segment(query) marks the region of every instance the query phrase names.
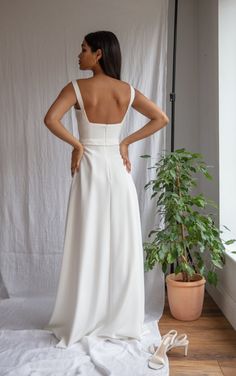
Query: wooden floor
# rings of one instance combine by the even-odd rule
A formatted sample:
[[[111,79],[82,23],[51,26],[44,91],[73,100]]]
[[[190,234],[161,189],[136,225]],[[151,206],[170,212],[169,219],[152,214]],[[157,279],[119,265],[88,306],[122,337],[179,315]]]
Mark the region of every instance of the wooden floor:
[[[204,305],[202,315],[199,319],[191,322],[177,320],[172,317],[169,308],[167,294],[166,292],[166,299],[164,313],[159,322],[159,327],[161,335],[165,334],[172,329],[176,329],[179,334],[186,333],[189,340],[188,355],[184,357],[184,348],[173,348],[167,353],[170,366],[170,376],[236,376],[236,332],[220,310],[214,301],[205,289],[205,294]]]

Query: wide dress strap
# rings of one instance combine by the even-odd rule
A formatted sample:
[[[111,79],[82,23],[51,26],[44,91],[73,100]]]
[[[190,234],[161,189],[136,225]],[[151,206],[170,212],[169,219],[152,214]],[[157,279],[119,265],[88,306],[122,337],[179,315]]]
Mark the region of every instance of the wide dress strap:
[[[82,96],[80,91],[79,86],[76,80],[72,80],[71,82],[72,82],[76,95],[77,100],[79,104],[81,110],[84,110],[84,106]]]

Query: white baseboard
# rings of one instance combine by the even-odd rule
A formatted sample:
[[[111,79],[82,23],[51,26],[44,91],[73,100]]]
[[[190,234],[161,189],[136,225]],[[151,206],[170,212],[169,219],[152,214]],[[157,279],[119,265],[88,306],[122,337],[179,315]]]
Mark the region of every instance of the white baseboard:
[[[207,282],[206,285],[206,289],[220,309],[226,318],[230,323],[236,331],[236,302],[228,293],[223,287],[222,284],[218,283],[216,288]]]

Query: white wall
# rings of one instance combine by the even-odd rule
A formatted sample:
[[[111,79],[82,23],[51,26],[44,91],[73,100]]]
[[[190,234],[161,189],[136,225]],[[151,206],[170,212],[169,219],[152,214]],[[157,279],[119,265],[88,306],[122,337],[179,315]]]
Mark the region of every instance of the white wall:
[[[231,102],[236,99],[234,94],[235,80],[227,71],[226,80],[221,81],[222,75],[223,63],[228,61],[230,51],[232,52],[236,42],[231,38],[227,44],[221,43],[218,49],[218,0],[179,0],[178,19],[176,86],[176,111],[175,134],[175,148],[184,147],[192,151],[200,152],[208,165],[213,166],[210,171],[214,181],[209,181],[203,178],[199,182],[199,190],[216,202],[220,209],[220,215],[218,210],[210,210],[216,214],[216,225],[229,223],[234,213],[235,199],[233,205],[231,197],[236,181],[231,172],[234,171],[236,152],[234,145],[235,137],[228,137],[235,134],[234,120],[236,116],[228,115],[230,108],[236,110],[236,106]],[[227,257],[223,270],[218,272],[219,280],[217,289],[207,283],[206,288],[230,322],[236,329],[236,291],[234,278],[236,270],[236,264],[232,262],[232,258]],[[174,0],[169,0],[169,24],[168,47],[167,88],[167,115],[171,115],[171,106],[169,100],[169,94],[171,90],[172,62],[173,34],[174,6]],[[236,14],[232,11],[230,19],[228,18],[229,6],[235,4],[235,0],[219,0],[219,5],[221,20],[219,30],[219,34],[228,33],[230,24],[235,25]],[[220,95],[220,107],[219,103],[219,77],[220,79],[220,90],[222,90],[223,82],[228,94],[221,92],[224,96],[224,101]],[[167,144],[170,149],[170,125],[167,134]],[[234,48],[232,67],[236,65],[236,52]],[[218,54],[220,54],[220,72]],[[223,13],[222,4],[226,5]],[[235,150],[235,156],[232,155],[232,150]],[[219,170],[221,183],[219,185]]]
[[[236,0],[220,0],[219,3],[219,131],[220,135],[219,139],[220,157],[220,223],[230,228],[231,232],[225,231],[224,238],[236,238],[236,222],[235,218],[236,206],[235,188],[236,186],[236,149],[235,145],[236,137],[236,97],[235,93],[236,87],[236,26],[235,22],[236,18]],[[230,248],[235,250],[236,246],[232,245]],[[233,257],[236,262],[236,253]]]
[[[219,200],[220,209],[219,216],[219,220],[221,227],[224,232],[224,239],[236,238],[236,223],[235,219],[236,205],[235,189],[236,183],[236,171],[235,167],[236,161],[236,149],[235,145],[236,133],[235,123],[236,113],[235,97],[236,77],[236,73],[235,69],[236,65],[236,26],[235,22],[236,16],[236,4],[235,0],[219,0],[219,27],[218,31],[219,39],[219,103],[219,188],[220,195]],[[236,280],[235,276],[236,268],[236,254],[232,254],[231,251],[236,249],[235,244],[227,247],[226,267],[219,273],[220,283],[217,292],[213,291],[216,300],[228,319],[236,330]],[[231,231],[224,230],[222,225],[229,227]]]

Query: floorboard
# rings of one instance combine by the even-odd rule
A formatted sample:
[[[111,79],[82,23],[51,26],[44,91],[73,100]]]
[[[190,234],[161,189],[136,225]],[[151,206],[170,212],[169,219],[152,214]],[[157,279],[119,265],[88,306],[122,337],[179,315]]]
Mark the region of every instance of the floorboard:
[[[202,316],[197,320],[189,322],[177,320],[171,316],[170,310],[168,304],[167,291],[164,312],[159,322],[159,327],[161,335],[165,334],[172,329],[176,329],[179,334],[186,333],[190,342],[188,349],[188,355],[184,357],[184,348],[173,348],[167,353],[170,365],[170,376],[236,376],[236,332],[206,290],[205,293]]]

